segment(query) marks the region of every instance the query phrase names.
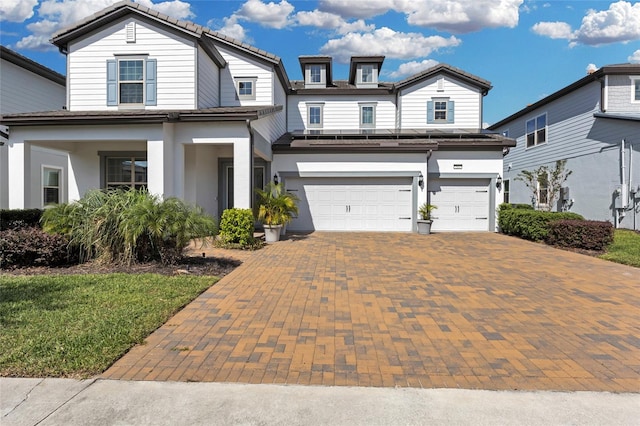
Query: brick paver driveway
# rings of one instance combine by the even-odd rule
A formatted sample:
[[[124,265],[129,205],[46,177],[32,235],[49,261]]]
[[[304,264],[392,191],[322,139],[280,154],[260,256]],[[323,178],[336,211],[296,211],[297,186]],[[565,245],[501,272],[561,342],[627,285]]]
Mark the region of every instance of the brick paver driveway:
[[[640,270],[496,234],[443,234],[426,236],[394,233],[316,233],[272,245],[251,255],[242,266],[216,284],[149,337],[146,344],[134,348],[103,375],[107,378],[127,379],[377,386],[448,387],[495,389],[640,391]]]

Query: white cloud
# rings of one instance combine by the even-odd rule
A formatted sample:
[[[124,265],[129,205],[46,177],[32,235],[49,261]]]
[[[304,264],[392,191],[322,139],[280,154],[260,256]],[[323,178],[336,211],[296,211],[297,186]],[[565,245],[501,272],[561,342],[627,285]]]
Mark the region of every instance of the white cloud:
[[[518,25],[519,18],[519,8],[524,0],[479,0],[469,1],[460,0],[454,1],[414,2],[413,10],[408,13],[407,20],[409,24],[418,26],[434,28],[443,31],[449,31],[455,33],[466,33],[480,30],[486,28],[507,27],[512,28]]]
[[[369,32],[374,30],[375,26],[373,24],[367,25],[365,21],[360,19],[352,22],[348,22],[338,15],[332,13],[324,12],[317,10],[311,11],[302,11],[295,14],[294,19],[297,24],[303,26],[312,26],[317,28],[334,30],[339,34],[346,34],[352,32]]]
[[[628,61],[631,63],[640,63],[640,50],[636,50],[632,55],[628,57]]]
[[[348,63],[350,56],[367,55],[383,55],[389,58],[400,59],[410,59],[427,56],[434,51],[442,48],[458,46],[462,41],[453,36],[446,38],[439,36],[426,37],[418,33],[405,33],[397,32],[387,27],[383,27],[371,33],[362,34],[354,33],[347,34],[341,38],[329,40],[320,50],[323,54],[332,55],[337,62]]]
[[[518,24],[519,18],[519,9],[524,0],[458,0],[436,1],[396,0],[371,0],[359,2],[354,6],[353,0],[322,0],[319,5],[319,10],[339,15],[343,18],[368,18],[384,14],[390,11],[404,13],[409,24],[417,26],[433,28],[443,31],[449,31],[455,33],[465,33],[477,31],[483,28],[507,27],[512,28]]]
[[[48,50],[53,48],[49,42],[49,40],[54,32],[73,24],[117,2],[119,0],[43,0],[37,11],[37,20],[26,26],[32,34],[26,36],[15,44],[19,49]],[[141,5],[152,8],[175,18],[180,19],[187,19],[194,16],[190,8],[190,4],[179,0],[172,0],[154,3],[150,0],[137,0]]]
[[[265,3],[259,0],[248,0],[232,17],[258,23],[263,26],[277,29],[281,29],[290,24],[290,16],[294,9],[292,5],[285,0],[282,0],[278,3],[271,2]]]
[[[32,17],[34,13],[33,10],[39,0],[3,0],[0,3],[0,21],[22,22]]]
[[[252,39],[248,36],[244,27],[237,22],[237,16],[233,15],[231,17],[223,19],[223,26],[216,30],[225,35],[234,39],[248,43],[253,43]]]
[[[532,27],[532,29],[536,34],[549,37],[553,39],[568,39],[572,38],[572,30],[570,25],[564,22],[539,22]]]
[[[376,0],[358,1],[356,6],[353,0],[320,0],[318,10],[335,14],[345,18],[369,18],[384,14],[391,10],[402,12],[409,2],[405,0]]]
[[[587,73],[590,74],[593,72],[597,71],[598,67],[595,64],[591,63],[587,65],[586,70]]]
[[[420,72],[438,65],[438,61],[431,59],[427,59],[422,61],[413,61],[401,64],[396,71],[391,72],[387,74],[390,78],[395,79],[416,74]]]
[[[608,10],[599,12],[594,10],[589,10],[587,14],[582,21],[581,27],[577,30],[575,40],[577,43],[589,45],[598,45],[616,42],[626,42],[640,38],[640,3],[632,4],[626,1],[619,1],[611,4]]]
[[[626,1],[620,1],[610,4],[609,9],[603,11],[589,10],[582,20],[581,27],[573,31],[568,23],[558,22],[552,23],[542,22],[534,25],[533,29],[536,33],[553,38],[561,38],[569,40],[571,47],[580,44],[594,46],[619,42],[625,43],[631,41],[640,39],[640,3],[632,4]]]

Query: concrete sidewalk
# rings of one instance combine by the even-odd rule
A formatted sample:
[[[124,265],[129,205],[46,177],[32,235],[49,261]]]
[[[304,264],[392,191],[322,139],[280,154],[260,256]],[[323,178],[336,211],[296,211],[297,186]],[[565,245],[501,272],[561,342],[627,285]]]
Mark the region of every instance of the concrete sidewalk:
[[[462,424],[485,425],[505,424],[516,425],[552,425],[569,424],[592,425],[636,425],[640,416],[640,394],[617,394],[605,392],[517,392],[477,390],[352,387],[333,387],[233,384],[229,383],[141,382],[134,381],[0,378],[1,425],[173,425],[177,424],[204,425],[362,425]]]

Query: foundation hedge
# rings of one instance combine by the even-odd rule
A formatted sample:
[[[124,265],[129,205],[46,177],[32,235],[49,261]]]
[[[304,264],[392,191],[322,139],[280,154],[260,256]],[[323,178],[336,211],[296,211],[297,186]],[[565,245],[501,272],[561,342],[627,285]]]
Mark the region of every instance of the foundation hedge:
[[[39,209],[2,209],[0,212],[0,231],[21,229],[22,228],[39,227],[43,211]]]
[[[614,230],[613,226],[610,222],[604,221],[568,220],[560,220],[549,223],[549,231],[545,241],[548,244],[562,247],[601,251],[605,249],[613,242]]]
[[[0,233],[0,269],[12,269],[22,267],[42,266],[43,267],[57,267],[77,263],[78,259],[77,253],[69,249],[69,240],[65,236],[49,234],[37,227],[14,229],[5,230]]]
[[[545,241],[549,233],[551,223],[560,220],[584,220],[582,216],[575,213],[565,212],[549,212],[509,207],[503,208],[504,204],[500,206],[498,221],[501,232],[510,235],[533,241]]]

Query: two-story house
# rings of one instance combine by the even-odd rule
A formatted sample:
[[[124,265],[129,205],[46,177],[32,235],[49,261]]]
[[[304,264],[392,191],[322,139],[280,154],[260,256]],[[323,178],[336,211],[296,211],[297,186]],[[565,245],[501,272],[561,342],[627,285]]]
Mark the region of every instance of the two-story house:
[[[504,201],[514,203],[532,203],[543,209],[549,197],[544,178],[539,184],[534,198],[532,191],[522,182],[515,179],[522,170],[533,170],[543,165],[553,168],[556,160],[567,160],[565,168],[572,171],[561,192],[557,205],[549,207],[553,210],[562,210],[576,212],[589,219],[611,221],[617,227],[638,229],[637,217],[640,200],[640,167],[636,164],[640,150],[640,64],[620,64],[605,66],[489,127],[517,141],[517,145],[505,156],[503,173]]]
[[[8,114],[59,109],[66,103],[65,80],[64,76],[4,46],[0,46],[0,115]],[[41,147],[32,149],[29,182],[34,199],[32,207],[41,207],[62,202],[66,200],[63,182],[66,182],[67,157],[66,153]],[[5,134],[0,137],[0,209],[8,208],[9,171],[8,166],[8,136],[6,126],[1,126],[0,131]]]
[[[34,196],[28,183],[31,147],[52,145],[69,153],[68,200],[78,199],[90,188],[143,187],[163,197],[174,196],[200,205],[216,217],[228,207],[251,208],[254,202],[254,189],[276,178],[300,196],[300,213],[291,225],[291,230],[415,230],[418,206],[428,200],[439,207],[434,230],[495,230],[495,207],[501,196],[499,183],[503,149],[514,144],[512,140],[482,130],[482,101],[492,85],[487,81],[444,63],[398,83],[379,82],[384,57],[362,56],[352,58],[348,80],[333,80],[331,57],[307,56],[299,58],[304,81],[290,81],[280,58],[195,24],[176,20],[127,0],[110,7],[54,35],[52,42],[67,56],[67,106],[65,110],[5,116],[1,121],[12,129],[9,141],[10,207],[17,208],[33,205]]]

